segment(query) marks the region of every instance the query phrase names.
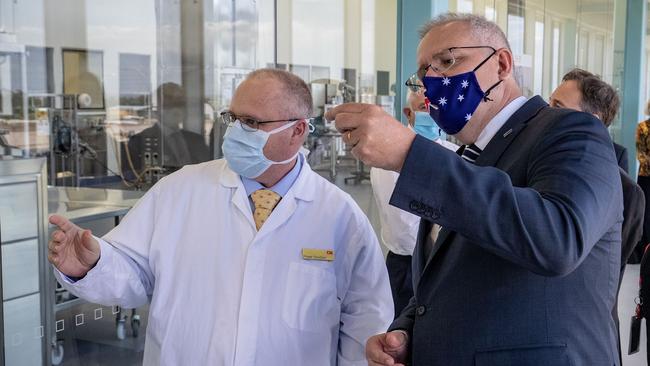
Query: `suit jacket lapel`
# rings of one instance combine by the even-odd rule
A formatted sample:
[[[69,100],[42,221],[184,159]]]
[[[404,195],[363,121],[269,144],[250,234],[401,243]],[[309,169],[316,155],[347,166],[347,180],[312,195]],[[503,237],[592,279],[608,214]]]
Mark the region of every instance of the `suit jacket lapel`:
[[[528,121],[536,115],[543,108],[547,106],[546,102],[539,96],[535,96],[529,100],[509,118],[506,122],[490,141],[483,151],[476,160],[475,164],[479,166],[495,166],[501,156],[516,137],[526,126]]]
[[[535,116],[542,109],[548,105],[540,96],[535,96],[528,101],[510,117],[488,144],[484,150],[474,163],[479,166],[495,166],[503,153],[516,137],[524,128],[529,120]],[[449,239],[453,239],[456,233],[443,227],[440,231],[429,257],[425,259],[422,272],[426,271],[436,254],[442,246],[446,245]],[[429,229],[422,239],[423,240],[421,256],[424,256],[424,247],[430,234],[431,224]],[[462,154],[462,149],[458,151]]]

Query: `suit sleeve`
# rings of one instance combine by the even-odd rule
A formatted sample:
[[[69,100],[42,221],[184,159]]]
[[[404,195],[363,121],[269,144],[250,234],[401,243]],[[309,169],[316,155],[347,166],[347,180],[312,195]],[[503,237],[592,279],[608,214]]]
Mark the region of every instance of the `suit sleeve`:
[[[492,253],[541,275],[558,276],[569,274],[583,261],[600,238],[622,219],[622,197],[620,176],[611,140],[604,127],[594,118],[578,112],[565,114],[550,126],[533,144],[526,166],[527,183],[525,187],[514,187],[508,174],[494,167],[482,167],[466,162],[455,154],[435,144],[429,144],[424,138],[416,137],[408,154],[391,200],[391,204],[429,219],[467,238],[471,242]]]
[[[413,327],[415,316],[416,301],[415,297],[411,297],[411,298],[408,304],[396,318],[390,326],[388,331],[401,330],[406,331],[410,335],[411,335]]]
[[[157,187],[152,187],[129,212],[118,226],[99,240],[101,249],[100,258],[96,266],[81,279],[74,282],[55,269],[55,275],[62,286],[77,296],[91,302],[108,306],[117,305],[126,308],[136,308],[147,303],[153,291],[154,283],[154,275],[149,263],[149,252],[154,224],[155,204],[157,193]]]

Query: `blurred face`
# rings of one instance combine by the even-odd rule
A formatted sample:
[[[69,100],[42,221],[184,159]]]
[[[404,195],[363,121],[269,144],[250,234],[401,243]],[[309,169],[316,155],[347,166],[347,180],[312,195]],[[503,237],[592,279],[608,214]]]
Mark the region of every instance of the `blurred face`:
[[[415,119],[415,112],[428,112],[425,100],[426,100],[424,94],[421,92],[413,92],[409,95],[408,105],[403,111],[408,120],[410,125],[413,126]]]
[[[179,129],[183,122],[185,117],[185,109],[182,107],[172,107],[168,106],[163,108],[160,116],[164,126],[174,131]]]
[[[461,22],[451,22],[431,29],[420,42],[417,53],[418,67],[423,68],[430,64],[436,55],[441,55],[448,53],[448,49],[454,47],[481,46],[495,46],[474,39],[468,25]],[[501,101],[505,96],[501,85],[491,91],[490,96],[491,102],[481,102],[469,121],[455,136],[465,143],[473,143],[484,127],[500,109]],[[447,70],[443,74],[439,74],[429,68],[426,75],[434,77],[451,76],[472,71],[493,52],[488,48],[478,48],[474,49],[454,49],[455,62],[451,68]],[[509,76],[509,72],[502,72],[504,57],[510,57],[507,61],[511,62],[511,55],[507,49],[498,49],[494,55],[488,58],[486,62],[475,72],[479,85],[484,92],[500,80],[504,79]]]
[[[549,102],[550,106],[558,108],[566,108],[575,110],[582,111],[580,104],[582,100],[582,96],[580,91],[578,87],[578,83],[574,80],[567,80],[569,81],[564,81],[555,89],[551,95]]]
[[[264,77],[259,77],[254,79],[245,80],[237,89],[231,103],[230,110],[237,116],[255,119],[259,121],[291,119],[291,118],[308,117],[295,115],[293,106],[287,105],[287,98],[283,98],[283,89],[279,82],[272,78]],[[267,158],[274,161],[281,161],[291,158],[303,144],[307,128],[307,122],[303,120],[298,122],[292,127],[269,136],[268,140],[263,150]],[[292,122],[288,120],[286,121],[259,124],[259,130],[270,131]]]

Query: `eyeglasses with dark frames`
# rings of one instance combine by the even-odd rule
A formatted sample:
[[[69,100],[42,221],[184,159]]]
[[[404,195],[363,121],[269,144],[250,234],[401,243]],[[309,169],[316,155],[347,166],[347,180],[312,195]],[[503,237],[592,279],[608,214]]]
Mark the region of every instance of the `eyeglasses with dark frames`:
[[[293,122],[299,120],[305,120],[309,121],[313,119],[313,117],[297,118],[291,118],[276,120],[269,120],[259,121],[255,119],[248,117],[240,116],[236,115],[230,111],[226,111],[219,113],[223,123],[227,126],[229,126],[237,121],[241,123],[243,129],[247,131],[253,132],[258,130],[260,125],[264,124],[280,122]]]
[[[433,56],[431,62],[424,67],[422,67],[408,78],[405,84],[411,91],[416,92],[423,88],[422,81],[429,70],[431,70],[438,74],[443,74],[451,69],[458,63],[459,55],[455,50],[468,49],[489,49],[493,51],[477,66],[472,70],[475,71],[494,55],[497,51],[496,49],[490,46],[463,46],[459,47],[451,47]]]

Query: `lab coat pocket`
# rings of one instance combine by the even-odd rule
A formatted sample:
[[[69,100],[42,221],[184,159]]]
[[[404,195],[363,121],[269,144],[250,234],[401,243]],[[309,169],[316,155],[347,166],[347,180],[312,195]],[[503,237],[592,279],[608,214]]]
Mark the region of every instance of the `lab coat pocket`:
[[[293,262],[289,265],[283,303],[283,321],[291,328],[303,331],[322,332],[330,332],[333,327],[338,327],[340,316],[340,303],[337,297],[336,278],[334,274],[324,269],[304,263]]]

